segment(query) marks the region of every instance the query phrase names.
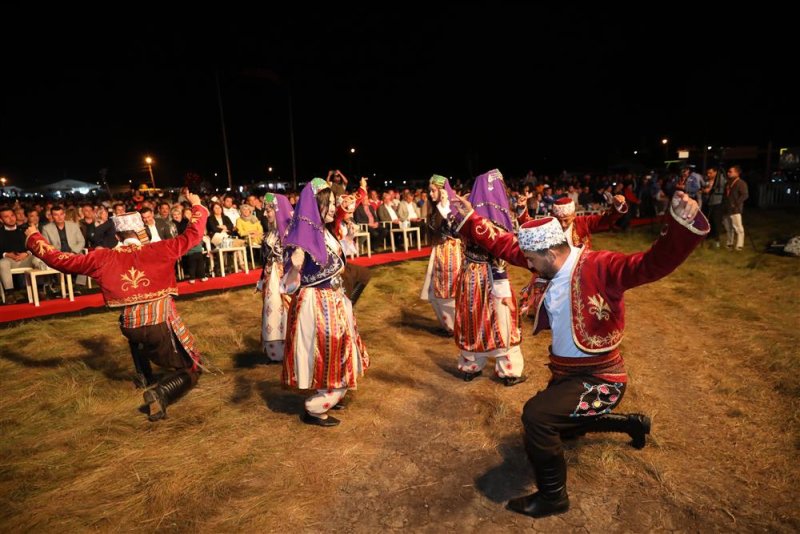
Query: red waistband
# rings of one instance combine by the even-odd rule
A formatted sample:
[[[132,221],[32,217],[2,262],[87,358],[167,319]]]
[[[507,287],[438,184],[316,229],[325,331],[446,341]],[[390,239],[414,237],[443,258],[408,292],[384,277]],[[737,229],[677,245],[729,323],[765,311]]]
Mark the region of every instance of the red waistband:
[[[550,353],[550,362],[549,366],[554,376],[582,375],[591,375],[605,380],[624,383],[628,381],[622,356],[618,348],[606,353],[595,356],[581,357],[560,357]]]

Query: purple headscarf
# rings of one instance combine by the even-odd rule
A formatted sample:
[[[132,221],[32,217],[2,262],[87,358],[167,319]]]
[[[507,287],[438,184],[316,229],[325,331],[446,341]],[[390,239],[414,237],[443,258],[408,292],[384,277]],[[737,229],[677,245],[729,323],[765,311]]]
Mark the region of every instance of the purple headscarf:
[[[315,197],[316,193],[325,188],[329,188],[327,182],[320,178],[315,178],[306,185],[301,193],[288,227],[286,236],[283,240],[284,249],[292,248],[300,248],[310,255],[316,264],[324,264],[327,258],[327,251],[325,243],[324,224],[321,218],[318,205]]]
[[[293,214],[293,207],[286,196],[279,194],[266,193],[265,198],[265,204],[271,206],[275,213],[278,237],[282,239],[285,235]]]
[[[469,200],[477,214],[490,220],[508,231],[512,231],[513,227],[511,219],[508,199],[503,181],[503,177],[499,170],[494,169],[486,173],[479,175],[476,179],[470,195]]]

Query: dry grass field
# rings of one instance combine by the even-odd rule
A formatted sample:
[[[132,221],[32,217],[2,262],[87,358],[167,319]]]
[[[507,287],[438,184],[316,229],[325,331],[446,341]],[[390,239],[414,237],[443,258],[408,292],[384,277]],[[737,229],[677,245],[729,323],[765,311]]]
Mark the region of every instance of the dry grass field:
[[[533,479],[521,446],[519,414],[525,401],[546,384],[548,333],[532,337],[530,320],[524,320],[523,349],[529,381],[511,389],[486,376],[467,384],[457,377],[454,341],[436,335],[434,313],[418,296],[426,263],[422,260],[377,268],[355,312],[373,364],[334,429],[313,428],[299,422],[304,393],[281,388],[279,365],[266,365],[258,350],[260,301],[248,288],[177,301],[184,318],[220,372],[202,377],[198,387],[169,410],[168,419],[153,425],[138,411],[142,394],[132,387],[130,355],[113,311],[20,323],[0,330],[0,532],[170,531],[213,532],[377,532],[401,529],[417,532],[541,532],[760,531],[797,532],[800,528],[800,405],[800,260],[756,253],[749,245],[745,253],[700,248],[669,278],[627,293],[627,333],[622,347],[631,383],[620,411],[641,411],[653,417],[653,431],[646,448],[637,452],[619,435],[591,435],[570,444],[567,451],[572,509],[564,515],[534,521],[504,510],[504,500],[533,490]],[[746,215],[744,223],[760,248],[775,234],[800,234],[797,211]],[[595,247],[631,251],[645,249],[655,229],[645,228],[625,235],[595,235]],[[517,291],[527,279],[525,271],[513,269],[511,282]]]

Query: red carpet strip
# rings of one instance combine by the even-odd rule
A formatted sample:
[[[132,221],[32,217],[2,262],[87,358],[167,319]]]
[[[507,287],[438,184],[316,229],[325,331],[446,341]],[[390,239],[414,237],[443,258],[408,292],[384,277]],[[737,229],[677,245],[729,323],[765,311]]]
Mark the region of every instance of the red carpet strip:
[[[35,307],[32,303],[10,304],[0,305],[0,323],[5,323],[33,318],[70,313],[93,308],[101,308],[105,306],[101,292],[87,295],[75,296],[75,301],[71,303],[68,299],[56,298],[47,300],[41,299],[39,307]],[[227,275],[223,277],[210,278],[205,282],[198,281],[194,284],[184,281],[178,283],[179,292],[181,296],[228,289],[245,286],[255,286],[261,271],[260,267],[247,273],[241,272]],[[376,266],[430,256],[431,247],[425,247],[420,250],[413,249],[406,253],[402,252],[373,254],[371,258],[364,256],[349,260],[351,263],[367,267]],[[76,291],[82,286],[75,286]]]

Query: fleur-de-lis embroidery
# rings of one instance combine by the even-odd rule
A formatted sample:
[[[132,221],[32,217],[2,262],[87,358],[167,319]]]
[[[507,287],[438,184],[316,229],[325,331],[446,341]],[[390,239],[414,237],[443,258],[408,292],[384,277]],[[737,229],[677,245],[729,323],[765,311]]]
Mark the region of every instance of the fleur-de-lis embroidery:
[[[120,275],[123,282],[121,290],[126,291],[130,288],[136,289],[140,286],[146,287],[150,285],[150,281],[145,275],[143,271],[138,271],[133,267],[131,267],[127,274]]]
[[[596,316],[600,320],[608,320],[610,317],[611,309],[600,294],[588,297],[589,305],[589,312]]]
[[[477,235],[482,236],[486,235],[486,237],[492,240],[495,240],[499,232],[492,224],[485,222],[480,223],[482,224],[477,225],[475,231]]]

